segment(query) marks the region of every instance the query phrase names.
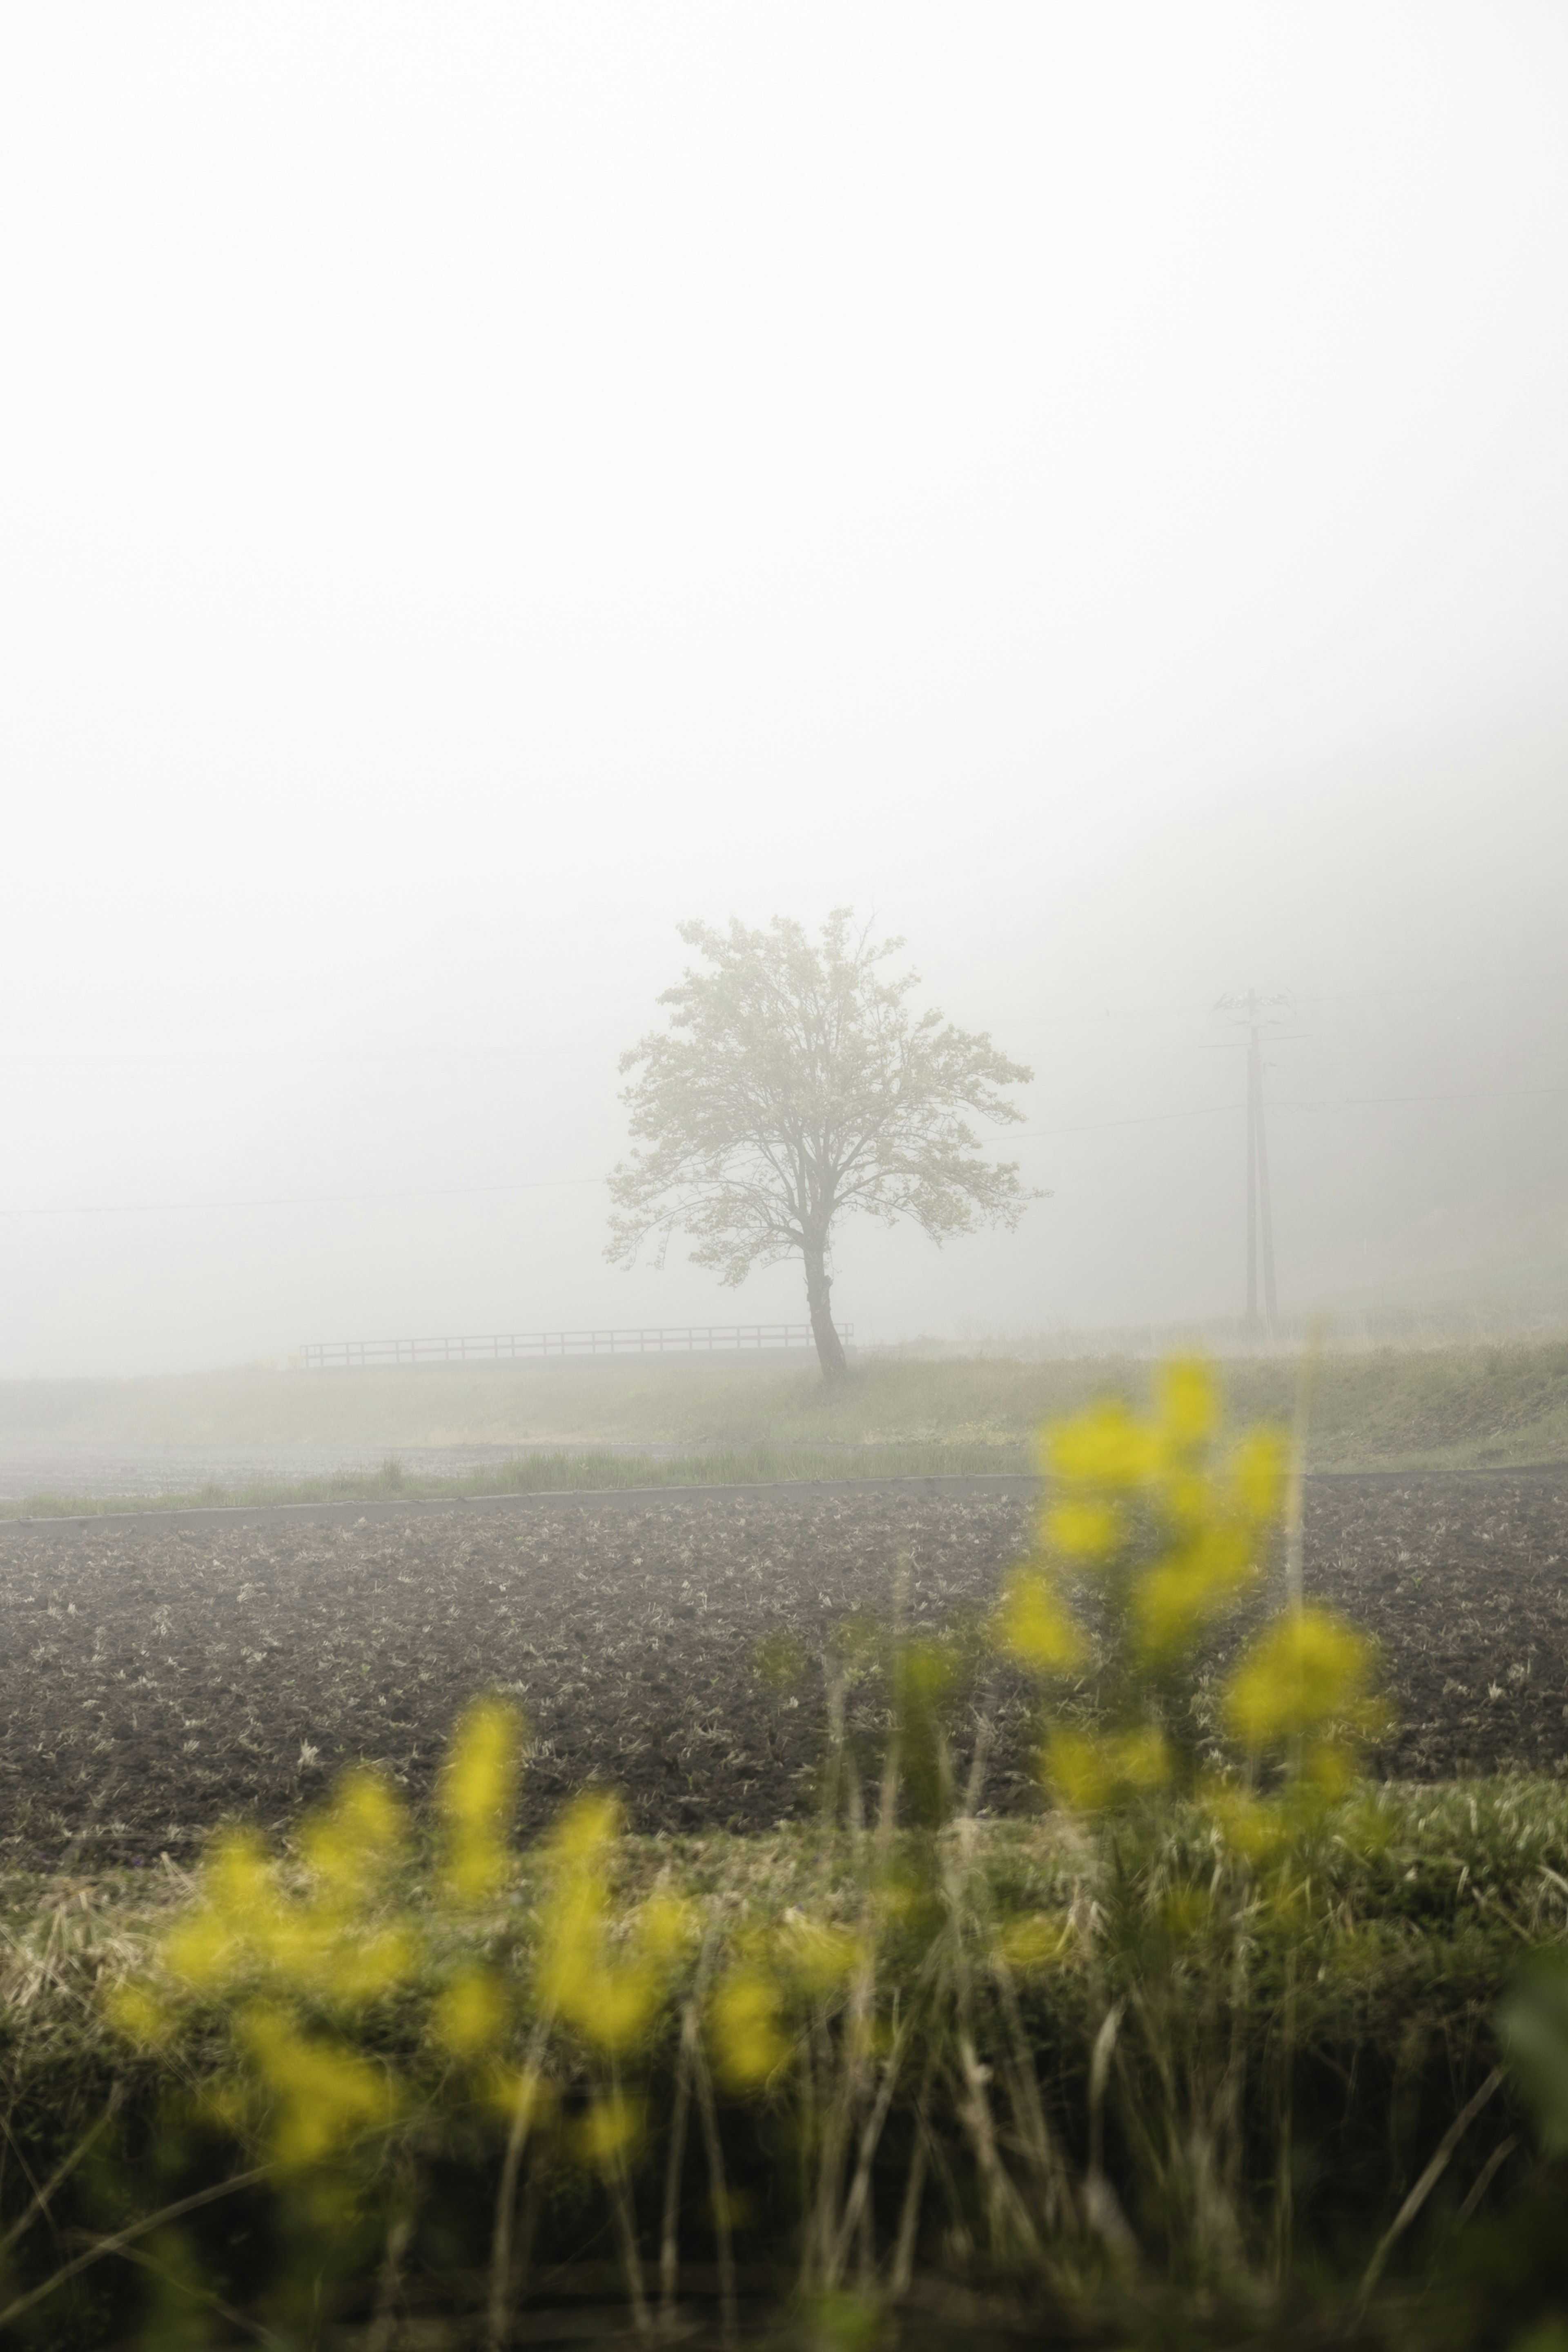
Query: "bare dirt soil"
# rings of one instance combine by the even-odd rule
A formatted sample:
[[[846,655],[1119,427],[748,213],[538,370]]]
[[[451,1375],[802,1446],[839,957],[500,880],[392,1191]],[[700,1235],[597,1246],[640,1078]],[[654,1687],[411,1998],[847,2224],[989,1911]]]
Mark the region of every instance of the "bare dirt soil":
[[[435,1516],[351,1528],[7,1535],[0,1556],[0,1861],[15,1867],[131,1864],[189,1853],[216,1821],[239,1816],[280,1830],[352,1759],[374,1760],[423,1800],[458,1710],[479,1690],[514,1694],[532,1734],[521,1826],[538,1829],[570,1791],[594,1780],[620,1789],[637,1830],[760,1829],[810,1811],[823,1722],[820,1668],[786,1686],[764,1664],[785,1635],[814,1659],[849,1612],[888,1612],[905,1560],[910,1622],[930,1628],[987,1605],[1029,1539],[1026,1503],[873,1493],[484,1517]],[[1307,1509],[1307,1586],[1376,1635],[1401,1727],[1375,1761],[1398,1779],[1568,1769],[1568,1472],[1317,1481]],[[985,1794],[998,1810],[1031,1802],[1032,1695],[1000,1668],[981,1696],[998,1732]]]

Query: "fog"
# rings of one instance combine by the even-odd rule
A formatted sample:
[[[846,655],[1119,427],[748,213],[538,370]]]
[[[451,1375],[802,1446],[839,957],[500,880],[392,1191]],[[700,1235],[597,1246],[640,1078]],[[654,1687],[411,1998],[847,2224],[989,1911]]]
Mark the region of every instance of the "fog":
[[[625,1145],[616,1065],[686,959],[675,924],[857,909],[904,936],[932,1003],[1034,1066],[1016,1157],[1046,1189],[1018,1231],[931,1247],[910,1232],[844,1230],[834,1303],[868,1340],[1204,1323],[1243,1306],[1244,1071],[1216,999],[1237,987],[1288,992],[1267,1071],[1282,1310],[1442,1301],[1525,1321],[1568,1312],[1568,852],[1567,20],[1550,5],[619,6],[157,5],[12,10],[0,26],[4,746],[8,889],[0,938],[0,1374],[135,1371],[280,1357],[305,1339],[800,1316],[793,1268],[729,1291],[679,1261],[626,1275],[604,1265],[605,1173]]]

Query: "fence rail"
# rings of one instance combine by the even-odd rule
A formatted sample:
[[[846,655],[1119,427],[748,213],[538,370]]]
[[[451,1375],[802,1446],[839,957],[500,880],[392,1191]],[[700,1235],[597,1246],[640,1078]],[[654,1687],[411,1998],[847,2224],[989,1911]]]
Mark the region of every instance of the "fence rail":
[[[636,1328],[368,1341],[307,1343],[300,1350],[300,1362],[307,1370],[386,1365],[538,1360],[616,1356],[721,1354],[811,1348],[814,1339],[809,1323]],[[853,1339],[853,1324],[836,1326],[844,1342]]]

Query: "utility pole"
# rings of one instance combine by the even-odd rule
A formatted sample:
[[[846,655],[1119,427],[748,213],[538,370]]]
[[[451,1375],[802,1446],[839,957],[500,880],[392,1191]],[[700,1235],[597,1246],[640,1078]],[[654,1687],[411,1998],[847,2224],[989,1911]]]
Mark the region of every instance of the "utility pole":
[[[1259,1333],[1258,1261],[1261,1239],[1263,1303],[1262,1331],[1270,1339],[1278,1334],[1278,1311],[1270,1184],[1264,1110],[1262,1032],[1276,1008],[1288,1008],[1290,999],[1282,992],[1268,995],[1252,987],[1244,992],[1228,993],[1218,1001],[1215,1010],[1232,1013],[1247,1030],[1247,1326],[1253,1337]]]

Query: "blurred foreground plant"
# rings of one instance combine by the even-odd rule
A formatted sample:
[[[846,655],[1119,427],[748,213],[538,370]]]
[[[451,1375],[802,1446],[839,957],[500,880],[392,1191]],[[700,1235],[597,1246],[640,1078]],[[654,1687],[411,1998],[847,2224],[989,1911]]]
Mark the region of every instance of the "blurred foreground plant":
[[[1047,1721],[1038,1759],[1042,1782],[1059,1805],[1102,1827],[1108,1867],[1096,1952],[1101,2014],[1091,2072],[1092,2157],[1084,2212],[1121,2256],[1134,2242],[1101,2169],[1101,2107],[1115,2077],[1124,2125],[1138,2139],[1142,2176],[1157,2185],[1170,2242],[1198,2276],[1217,2280],[1245,2269],[1244,2189],[1250,2163],[1245,2049],[1236,2028],[1247,2011],[1258,1937],[1267,1913],[1283,1911],[1309,1933],[1314,1917],[1313,1848],[1356,1781],[1362,1742],[1384,1719],[1370,1693],[1373,1649],[1352,1627],[1291,1596],[1246,1643],[1218,1693],[1217,1720],[1196,1672],[1203,1647],[1226,1620],[1259,1597],[1280,1544],[1288,1491],[1300,1510],[1300,1464],[1288,1489],[1286,1438],[1268,1427],[1226,1435],[1214,1372],[1184,1359],[1163,1369],[1149,1416],[1110,1400],[1041,1433],[1040,1463],[1047,1481],[1033,1558],[1010,1579],[997,1622],[1002,1647],[1049,1688],[1069,1675],[1094,1679],[1097,1720],[1089,1727]],[[1289,2263],[1291,2225],[1290,2122],[1296,2037],[1296,1953],[1290,1949],[1272,2048],[1277,2145],[1271,2263],[1279,2277]],[[1172,1800],[1194,1806],[1184,1837],[1170,1838]],[[1214,1756],[1215,1728],[1231,1735],[1232,1757]]]
[[[441,1780],[428,1858],[383,1781],[351,1774],[284,1863],[244,1833],[214,1843],[193,1906],[164,1936],[156,1962],[110,1997],[119,2030],[189,2087],[188,2104],[331,2242],[374,2226],[383,2244],[369,2340],[390,2347],[431,2183],[465,2148],[489,2181],[482,2340],[507,2343],[551,2200],[598,2199],[638,2331],[674,2324],[692,2237],[712,2250],[721,2336],[737,2326],[736,2231],[765,2215],[773,2250],[793,2232],[796,2294],[834,2328],[906,2292],[921,2265],[1043,2282],[1068,2299],[1156,2275],[1249,2293],[1290,2273],[1298,1993],[1337,1934],[1324,1857],[1358,1835],[1357,1746],[1376,1726],[1369,1646],[1324,1612],[1288,1604],[1252,1633],[1201,1721],[1194,1706],[1205,1640],[1265,1589],[1285,1493],[1283,1441],[1268,1431],[1226,1438],[1211,1375],[1190,1362],[1168,1368],[1148,1418],[1106,1404],[1044,1434],[1047,1490],[1034,1557],[1010,1579],[990,1640],[1049,1693],[1068,1677],[1097,1686],[1098,1720],[1043,1725],[1041,1783],[1072,1822],[1061,1879],[1023,1901],[1001,1896],[984,1822],[984,1727],[961,1789],[951,1748],[979,1650],[974,1631],[847,1625],[827,1662],[831,1746],[821,1829],[785,1903],[682,1893],[668,1869],[634,1895],[615,1801],[583,1796],[527,1858],[510,1843],[521,1741],[515,1713],[486,1702],[464,1718]],[[847,1727],[849,1692],[876,1699],[874,1739]]]

